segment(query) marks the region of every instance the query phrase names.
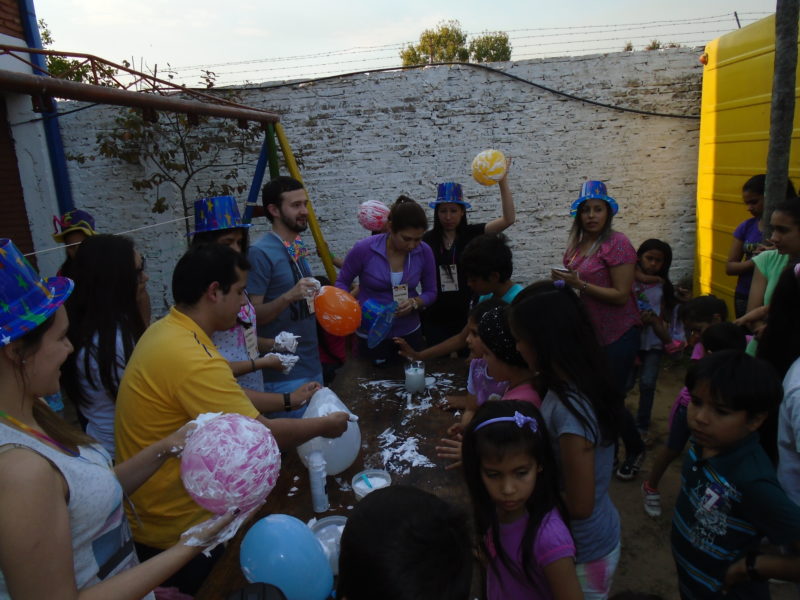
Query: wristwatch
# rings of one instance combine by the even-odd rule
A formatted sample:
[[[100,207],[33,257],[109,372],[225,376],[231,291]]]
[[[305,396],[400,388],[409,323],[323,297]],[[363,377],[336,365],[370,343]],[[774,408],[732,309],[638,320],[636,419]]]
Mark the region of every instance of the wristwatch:
[[[756,559],[759,554],[758,550],[751,550],[746,554],[745,561],[746,570],[749,581],[757,582],[766,581],[766,578],[760,574],[755,565]]]
[[[283,393],[284,405],[285,411],[290,411],[292,410],[290,393],[285,392]]]

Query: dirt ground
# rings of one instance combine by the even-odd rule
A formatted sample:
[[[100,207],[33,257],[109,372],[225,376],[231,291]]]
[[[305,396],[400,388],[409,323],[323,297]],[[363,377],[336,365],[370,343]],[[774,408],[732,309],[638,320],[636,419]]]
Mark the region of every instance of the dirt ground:
[[[642,470],[637,478],[630,482],[624,482],[614,479],[610,490],[613,501],[620,513],[622,524],[622,552],[621,559],[614,581],[613,592],[628,590],[655,594],[666,600],[679,599],[676,575],[670,549],[670,531],[673,507],[680,488],[680,460],[676,460],[670,467],[659,485],[662,501],[662,516],[656,519],[647,516],[643,509],[640,487],[648,472],[658,450],[666,439],[670,407],[683,384],[685,364],[664,361],[658,381],[651,430],[654,442],[650,447]],[[780,583],[771,585],[772,600],[795,600],[799,597],[793,584]],[[634,389],[627,398],[627,406],[634,411],[638,405],[638,389]]]

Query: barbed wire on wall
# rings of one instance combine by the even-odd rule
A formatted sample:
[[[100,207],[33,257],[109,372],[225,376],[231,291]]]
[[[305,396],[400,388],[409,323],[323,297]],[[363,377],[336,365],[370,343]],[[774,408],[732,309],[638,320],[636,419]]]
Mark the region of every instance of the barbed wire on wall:
[[[572,56],[578,53],[602,53],[622,50],[629,41],[634,49],[643,49],[655,40],[664,45],[676,44],[686,47],[703,46],[713,38],[736,29],[737,23],[732,13],[687,19],[662,20],[633,23],[515,29],[507,30],[512,47],[512,60],[522,60],[552,56]],[[286,79],[310,78],[344,72],[350,65],[362,65],[361,71],[401,66],[399,52],[414,41],[408,41],[374,46],[363,46],[299,55],[270,57],[235,61],[170,67],[169,72],[175,79],[189,85],[196,84],[205,71],[214,71],[217,86],[234,85],[250,85],[254,82],[278,78]],[[769,12],[744,12],[737,14],[741,23],[746,25],[772,13]],[[321,67],[339,67],[331,69],[321,69]],[[532,43],[529,40],[546,40]]]

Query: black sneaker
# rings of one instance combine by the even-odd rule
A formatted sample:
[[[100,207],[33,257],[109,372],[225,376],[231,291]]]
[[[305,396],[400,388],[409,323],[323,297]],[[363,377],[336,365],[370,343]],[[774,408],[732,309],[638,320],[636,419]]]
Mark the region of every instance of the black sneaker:
[[[624,481],[633,480],[640,470],[644,460],[645,455],[645,451],[626,458],[625,460],[616,471],[617,478]]]

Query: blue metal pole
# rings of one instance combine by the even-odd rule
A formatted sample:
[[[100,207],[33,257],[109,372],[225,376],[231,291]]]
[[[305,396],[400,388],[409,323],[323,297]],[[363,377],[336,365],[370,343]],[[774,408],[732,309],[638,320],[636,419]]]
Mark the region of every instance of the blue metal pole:
[[[66,158],[59,126],[57,109],[55,99],[53,99],[53,112],[43,113],[43,125],[47,142],[48,150],[59,210],[62,214],[74,208]],[[19,7],[26,42],[29,48],[42,48],[35,11],[32,0],[19,0]],[[44,56],[39,54],[30,54],[31,62],[43,71],[34,70],[36,74],[44,76],[47,71]]]
[[[265,172],[269,153],[269,141],[271,133],[269,130],[265,132],[264,140],[255,171],[248,197],[243,218],[243,223],[250,223],[255,207],[258,205],[259,195]]]

